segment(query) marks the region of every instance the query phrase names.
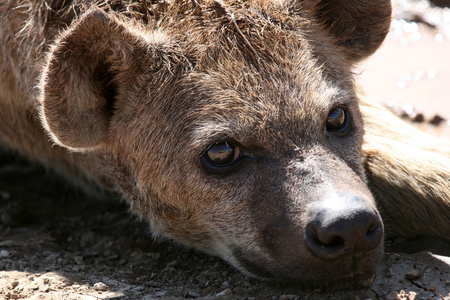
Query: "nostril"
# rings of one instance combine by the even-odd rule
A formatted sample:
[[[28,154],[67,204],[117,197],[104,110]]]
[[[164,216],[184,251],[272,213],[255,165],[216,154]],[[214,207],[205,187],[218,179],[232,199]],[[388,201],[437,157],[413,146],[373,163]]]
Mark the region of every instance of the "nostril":
[[[320,233],[316,232],[318,231],[315,227],[311,226],[309,227],[310,229],[312,234],[312,238],[315,244],[316,244],[322,247],[327,247],[332,248],[343,247],[344,245],[344,241],[341,237],[337,235],[332,232],[329,232],[321,230],[319,231]]]
[[[307,225],[305,236],[305,240],[306,244],[314,256],[315,256],[324,260],[331,261],[336,259],[341,256],[345,253],[345,243],[343,239],[338,235],[328,232],[328,233],[318,228],[317,224],[311,223]]]
[[[324,247],[337,249],[339,248],[343,248],[345,245],[344,241],[341,237],[337,236],[334,236],[331,241],[323,243],[319,240],[317,240],[317,244]]]
[[[366,233],[365,239],[365,243],[362,243],[362,250],[368,251],[376,249],[381,242],[383,234],[383,226],[381,221],[378,216],[377,214],[376,216],[368,229]]]
[[[381,229],[382,225],[381,221],[378,214],[373,209],[372,211],[371,218],[369,219],[367,227],[367,234],[369,235],[374,233]]]

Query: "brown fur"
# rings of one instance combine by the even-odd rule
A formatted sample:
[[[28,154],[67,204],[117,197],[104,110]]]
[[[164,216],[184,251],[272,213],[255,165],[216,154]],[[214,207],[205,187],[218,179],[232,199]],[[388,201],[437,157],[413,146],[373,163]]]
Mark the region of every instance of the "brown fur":
[[[416,145],[404,133],[405,124],[380,108],[362,104],[367,130],[363,145],[363,122],[351,72],[352,65],[377,49],[389,29],[390,1],[319,1],[176,1],[152,3],[148,1],[93,1],[88,8],[85,1],[5,1],[0,4],[0,74],[0,144],[82,180],[122,193],[136,214],[148,220],[154,232],[224,258],[242,270],[254,275],[295,280],[304,284],[319,281],[325,284],[352,279],[356,285],[370,282],[382,250],[382,245],[351,258],[330,262],[312,256],[304,243],[305,218],[317,199],[350,192],[375,209],[375,203],[367,187],[366,170],[371,188],[393,233],[403,236],[434,235],[449,239],[449,153],[438,147],[423,148],[422,136]],[[206,171],[200,159],[208,146],[221,141],[233,142],[241,147],[246,159],[229,173],[217,174]],[[328,114],[334,107],[346,107],[351,115],[351,132],[342,137],[324,132]],[[423,211],[433,217],[434,224],[421,218]]]
[[[372,104],[363,103],[362,107],[366,116],[366,129],[365,142],[363,146],[364,157],[370,187],[382,209],[385,222],[390,232],[402,237],[411,238],[419,236],[437,236],[447,240],[450,236],[450,195],[449,191],[450,183],[449,167],[450,163],[450,143],[448,139],[434,137],[424,133],[399,119],[385,109]]]

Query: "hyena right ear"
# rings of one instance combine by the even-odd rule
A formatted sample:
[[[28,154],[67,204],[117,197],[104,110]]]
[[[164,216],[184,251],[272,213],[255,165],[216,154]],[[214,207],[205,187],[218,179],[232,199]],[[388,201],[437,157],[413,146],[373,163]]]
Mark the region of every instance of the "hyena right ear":
[[[372,54],[382,43],[389,30],[391,18],[391,0],[314,0],[306,1],[301,1],[306,8],[313,13],[315,19],[327,30],[330,35],[335,37],[338,45],[342,46],[348,59],[352,62],[356,62]]]
[[[58,144],[76,151],[82,151],[97,147],[106,141],[110,133],[110,125],[118,99],[125,99],[129,89],[138,81],[139,75],[143,74],[143,65],[148,69],[152,69],[154,62],[155,49],[163,48],[162,35],[153,36],[149,32],[145,37],[140,29],[129,24],[126,25],[116,16],[97,9],[91,9],[66,31],[62,33],[49,53],[41,79],[40,88],[41,115],[44,125],[54,141]]]

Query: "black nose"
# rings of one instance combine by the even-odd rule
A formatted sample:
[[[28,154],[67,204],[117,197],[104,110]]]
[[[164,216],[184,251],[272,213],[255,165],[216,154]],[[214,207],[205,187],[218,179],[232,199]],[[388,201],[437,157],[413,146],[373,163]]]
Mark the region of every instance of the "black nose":
[[[380,245],[383,235],[383,225],[378,213],[371,203],[358,196],[352,195],[340,195],[326,198],[314,204],[309,208],[305,236],[305,241],[308,248],[314,256],[328,261],[332,261],[344,256],[352,256],[362,252],[368,252],[375,249]]]

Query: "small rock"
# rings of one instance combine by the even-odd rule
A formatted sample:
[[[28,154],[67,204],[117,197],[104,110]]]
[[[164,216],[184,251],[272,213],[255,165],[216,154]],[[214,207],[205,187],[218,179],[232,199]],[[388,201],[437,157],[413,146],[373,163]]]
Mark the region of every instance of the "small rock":
[[[6,250],[1,250],[0,253],[0,258],[4,258],[9,257],[10,253]]]
[[[417,113],[411,121],[414,122],[419,123],[423,123],[425,121],[425,117],[422,113],[418,113],[418,115]]]
[[[15,246],[16,243],[14,241],[10,240],[7,240],[0,242],[0,247],[8,247]]]
[[[432,117],[429,121],[430,124],[437,126],[441,125],[445,120],[445,119],[438,115],[436,115]]]
[[[233,294],[231,289],[229,288],[226,289],[216,294],[216,297],[224,297],[222,298],[227,299],[233,297]]]
[[[419,270],[415,269],[412,269],[412,270],[408,272],[405,276],[405,278],[409,280],[413,280],[419,278],[421,274]]]
[[[155,294],[156,297],[163,297],[167,295],[167,291],[163,290],[165,291],[160,291],[156,293]],[[152,297],[150,298],[148,299],[155,299]]]
[[[202,296],[198,293],[194,291],[190,290],[185,294],[185,298],[198,298]]]
[[[95,283],[94,286],[93,286],[96,291],[106,291],[108,290],[108,286],[105,284],[101,282],[97,282],[99,283]]]
[[[19,281],[18,280],[14,280],[11,284],[11,288],[13,289],[17,287],[19,285]]]
[[[47,277],[43,277],[45,278],[42,278],[43,283],[46,284],[50,284],[51,283],[51,279]]]
[[[44,284],[45,285],[40,285],[39,288],[40,291],[45,293],[49,291],[50,289],[48,285]]]
[[[34,290],[32,291],[37,291],[39,289],[39,285],[36,281],[32,281],[34,282],[30,283],[30,289]]]
[[[78,282],[74,282],[72,285],[72,288],[77,289],[81,287],[79,283]]]

